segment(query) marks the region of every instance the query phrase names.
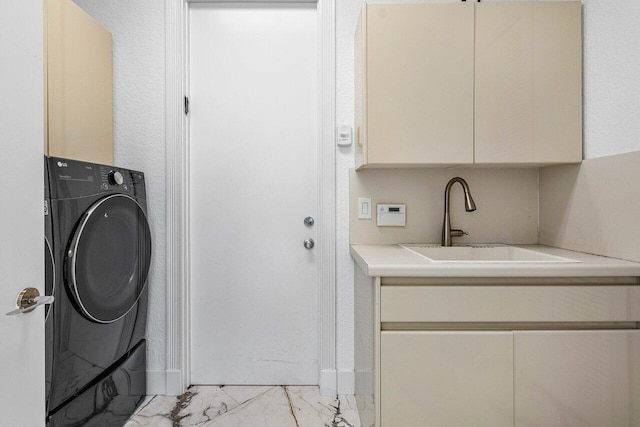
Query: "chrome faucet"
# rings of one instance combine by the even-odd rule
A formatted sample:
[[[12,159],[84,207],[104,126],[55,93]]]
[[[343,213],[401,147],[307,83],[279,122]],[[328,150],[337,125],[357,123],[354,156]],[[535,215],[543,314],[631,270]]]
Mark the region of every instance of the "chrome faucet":
[[[445,189],[444,208],[444,220],[442,232],[442,240],[441,242],[442,246],[451,246],[452,244],[451,237],[459,237],[468,234],[462,230],[456,229],[451,229],[451,226],[449,210],[450,193],[452,185],[457,182],[461,184],[464,190],[465,204],[465,210],[468,212],[476,211],[476,207],[470,192],[469,186],[465,180],[459,177],[453,177],[448,183]]]

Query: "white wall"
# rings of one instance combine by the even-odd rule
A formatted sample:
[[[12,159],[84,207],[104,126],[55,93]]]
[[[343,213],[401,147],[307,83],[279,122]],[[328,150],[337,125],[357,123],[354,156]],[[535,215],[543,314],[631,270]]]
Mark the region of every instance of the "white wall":
[[[153,269],[151,279],[150,343],[149,362],[151,369],[163,369],[165,361],[164,354],[165,319],[164,306],[164,141],[164,3],[157,0],[74,0],[114,34],[114,102],[116,161],[124,166],[138,167],[149,175],[151,219],[155,240]],[[589,158],[640,150],[640,79],[636,76],[640,66],[640,3],[636,0],[583,0],[584,30],[585,157]],[[351,148],[337,148],[336,162],[337,220],[337,274],[338,370],[353,371],[353,320],[354,314],[353,263],[349,254],[349,168],[353,168],[353,152]],[[337,123],[352,124],[354,115],[353,36],[358,16],[363,0],[336,0],[337,76]]]
[[[143,171],[146,177],[149,218],[153,239],[153,255],[149,282],[150,304],[148,319],[148,370],[165,370],[165,338],[166,334],[165,295],[166,282],[165,267],[165,94],[165,67],[164,56],[165,44],[164,27],[165,23],[164,3],[157,0],[76,0],[75,2],[112,33],[113,43],[114,121],[114,149],[115,165]]]
[[[640,0],[615,0],[611,1],[593,0],[583,0],[584,89],[584,157],[587,159],[640,150]]]

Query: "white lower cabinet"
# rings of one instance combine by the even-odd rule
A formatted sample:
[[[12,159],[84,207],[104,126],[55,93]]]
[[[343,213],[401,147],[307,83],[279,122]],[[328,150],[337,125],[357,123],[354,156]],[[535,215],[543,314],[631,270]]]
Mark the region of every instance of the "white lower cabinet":
[[[381,426],[424,427],[432,426],[479,427],[515,426],[520,427],[563,427],[586,426],[621,427],[640,426],[640,330],[567,330],[560,331],[382,331],[380,345],[380,384]]]
[[[640,331],[622,330],[618,331],[530,331],[514,332],[514,410],[516,427],[604,426],[611,427],[640,426]]]
[[[381,336],[381,357],[380,361],[381,381],[381,425],[387,427],[469,426],[478,427],[485,426],[490,427],[513,426],[513,335],[511,331],[497,332],[441,332],[419,331],[382,331]]]
[[[375,301],[373,305],[375,386],[376,427],[503,427],[640,427],[640,286],[637,278],[531,278],[507,280],[488,286],[487,279],[451,279],[443,286],[429,279],[381,278],[374,282]]]

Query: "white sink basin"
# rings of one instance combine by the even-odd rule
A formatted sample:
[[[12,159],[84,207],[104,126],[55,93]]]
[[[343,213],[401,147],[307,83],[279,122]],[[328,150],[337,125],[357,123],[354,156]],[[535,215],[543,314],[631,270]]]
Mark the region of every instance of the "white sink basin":
[[[474,245],[445,247],[438,245],[416,244],[401,244],[400,246],[417,254],[435,263],[537,263],[578,263],[582,261],[556,256],[533,250],[505,245]]]

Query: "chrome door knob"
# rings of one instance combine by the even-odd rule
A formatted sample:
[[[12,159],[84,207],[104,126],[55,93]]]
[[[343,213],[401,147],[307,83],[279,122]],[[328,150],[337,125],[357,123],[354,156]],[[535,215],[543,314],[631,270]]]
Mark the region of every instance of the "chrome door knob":
[[[54,296],[40,296],[38,289],[36,288],[28,287],[19,293],[16,304],[18,308],[5,314],[8,315],[14,315],[31,312],[37,307],[41,305],[50,304],[54,303]]]
[[[309,216],[304,219],[304,225],[308,227],[312,227],[314,225],[315,221],[313,217]]]
[[[305,239],[303,244],[306,249],[311,249],[314,247],[315,243],[313,239]]]

